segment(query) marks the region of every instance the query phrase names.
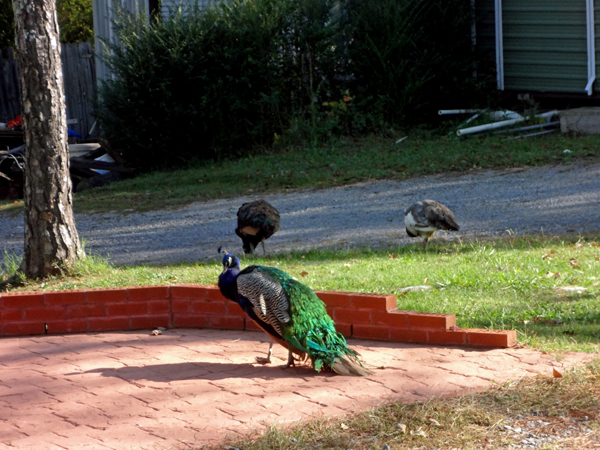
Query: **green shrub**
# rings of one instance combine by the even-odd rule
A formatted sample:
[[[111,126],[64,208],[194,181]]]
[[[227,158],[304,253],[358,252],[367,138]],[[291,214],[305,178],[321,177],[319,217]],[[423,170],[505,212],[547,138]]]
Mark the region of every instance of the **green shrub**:
[[[93,41],[93,27],[92,0],[57,0],[57,11],[61,42],[82,42]],[[14,14],[12,6],[12,0],[0,0],[0,51],[14,46]]]
[[[197,7],[177,10],[168,18],[158,22],[122,15],[117,24],[118,44],[111,44],[112,54],[107,60],[115,76],[101,87],[96,113],[103,135],[127,163],[143,170],[186,164],[195,159],[204,160],[238,155],[256,147],[269,148],[283,136],[282,142],[317,145],[333,136],[357,134],[413,123],[440,107],[473,106],[482,85],[472,75],[476,58],[471,48],[469,0],[374,0],[367,2],[355,0],[234,0],[215,4],[203,12]]]
[[[0,0],[0,51],[4,50],[10,47],[14,47],[14,42],[15,38],[14,33],[14,13],[12,7],[12,0]]]
[[[349,49],[353,79],[350,87],[355,97],[355,103],[359,118],[366,130],[376,130],[385,127],[427,122],[436,116],[439,108],[475,107],[478,102],[486,102],[488,93],[494,90],[492,74],[484,63],[485,59],[473,50],[471,40],[471,28],[472,18],[469,0],[374,0],[370,1],[350,0],[349,8],[352,39]],[[478,78],[473,77],[474,67],[478,67]]]
[[[57,0],[56,4],[58,19],[60,30],[60,38],[61,42],[66,42],[70,43],[79,42],[92,42],[94,38],[93,25],[92,0]]]
[[[120,45],[111,45],[112,55],[107,59],[114,75],[100,90],[100,100],[96,112],[103,134],[111,145],[127,161],[143,170],[187,163],[192,159],[213,159],[237,153],[252,147],[271,147],[275,138],[288,129],[293,117],[310,117],[311,105],[329,97],[334,85],[328,80],[333,72],[332,49],[325,41],[335,27],[324,28],[324,21],[331,19],[330,0],[253,0],[218,4],[202,12],[196,8],[178,11],[169,18],[157,23],[149,23],[143,18],[138,20],[122,15],[117,25]]]

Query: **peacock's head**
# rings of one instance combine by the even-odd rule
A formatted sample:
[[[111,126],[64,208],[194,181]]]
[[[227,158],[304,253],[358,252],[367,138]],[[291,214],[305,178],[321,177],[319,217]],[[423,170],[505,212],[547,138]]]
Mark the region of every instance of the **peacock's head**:
[[[240,262],[238,258],[234,255],[230,254],[220,246],[218,249],[218,253],[222,253],[224,254],[222,262],[223,266],[223,273],[232,268],[238,268],[238,270],[240,266]]]

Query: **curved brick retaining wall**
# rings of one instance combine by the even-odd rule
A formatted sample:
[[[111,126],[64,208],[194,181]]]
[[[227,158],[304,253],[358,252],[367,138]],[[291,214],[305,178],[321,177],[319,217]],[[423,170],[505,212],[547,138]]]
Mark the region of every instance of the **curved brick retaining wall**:
[[[171,328],[175,327],[250,330],[260,329],[243,312],[237,304],[226,299],[222,296],[217,286],[186,285],[98,289],[0,294],[0,336],[12,336],[128,330],[161,327]],[[510,347],[516,344],[516,332],[475,329],[459,329],[455,323],[455,316],[450,314],[431,314],[397,310],[396,296],[325,291],[315,291],[327,306],[327,310],[336,323],[336,327],[344,336],[385,341],[449,345],[464,345],[484,347]]]

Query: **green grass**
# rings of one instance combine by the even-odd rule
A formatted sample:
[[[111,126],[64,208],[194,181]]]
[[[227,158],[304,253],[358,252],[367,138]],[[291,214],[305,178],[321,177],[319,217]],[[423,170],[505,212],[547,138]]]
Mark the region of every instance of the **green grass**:
[[[540,447],[547,450],[562,448],[597,448],[593,441],[600,431],[600,359],[585,366],[566,371],[562,378],[538,377],[524,378],[495,387],[482,393],[445,399],[432,399],[424,403],[402,404],[391,402],[379,407],[347,417],[319,418],[286,428],[271,426],[264,432],[253,431],[242,437],[231,437],[217,446],[194,447],[198,450],[207,449],[237,448],[247,450],[326,449],[365,449],[380,450],[386,444],[391,450],[406,449],[487,449],[508,448],[512,444],[522,445],[520,440],[527,437],[528,431],[516,435],[505,430],[505,425],[526,430],[531,423],[541,420],[546,424],[531,430],[538,436],[544,433],[559,438],[552,443],[547,443]]]
[[[518,330],[518,343],[548,352],[573,351],[600,352],[600,234],[585,237],[512,237],[500,239],[448,244],[433,242],[425,254],[420,244],[387,249],[317,250],[276,256],[272,258],[254,257],[242,261],[243,266],[254,263],[279,267],[314,289],[373,293],[398,294],[398,309],[455,314],[460,327]],[[27,282],[15,291],[47,290],[186,283],[215,284],[221,267],[217,260],[193,264],[158,266],[114,267],[99,258],[89,258],[77,265],[70,277],[52,278],[41,283]],[[403,292],[403,287],[429,285],[431,290]],[[574,286],[585,288],[581,293],[560,289]]]
[[[600,136],[587,136],[575,137],[560,135],[550,135],[537,138],[506,141],[504,136],[458,138],[451,136],[438,137],[414,133],[397,145],[395,141],[402,136],[337,140],[327,146],[316,148],[301,147],[284,149],[216,162],[198,163],[179,170],[150,173],[133,179],[74,195],[75,212],[138,211],[180,207],[195,201],[252,194],[261,194],[301,188],[321,188],[374,179],[404,179],[416,176],[451,171],[465,171],[475,168],[503,168],[528,165],[539,165],[556,162],[567,163],[582,158],[600,160]],[[11,202],[0,204],[0,215]],[[562,153],[567,148],[571,153]]]

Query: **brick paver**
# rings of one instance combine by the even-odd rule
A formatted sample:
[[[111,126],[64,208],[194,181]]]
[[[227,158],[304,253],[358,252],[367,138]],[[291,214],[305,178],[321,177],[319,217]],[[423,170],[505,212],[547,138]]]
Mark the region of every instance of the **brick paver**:
[[[266,367],[254,363],[254,356],[266,354],[268,340],[263,332],[174,329],[154,337],[145,331],[0,338],[0,449],[173,449],[222,440],[229,434],[241,433],[275,423],[289,423],[314,416],[347,414],[368,408],[388,400],[410,402],[480,390],[490,386],[492,382],[502,382],[535,373],[552,374],[552,367],[564,368],[589,359],[589,355],[572,353],[557,362],[552,356],[527,349],[509,349],[487,350],[378,342],[352,339],[349,344],[359,351],[374,375],[366,378],[342,377],[327,373],[319,374],[306,366],[281,370],[288,353],[281,347],[274,347],[275,363]]]

